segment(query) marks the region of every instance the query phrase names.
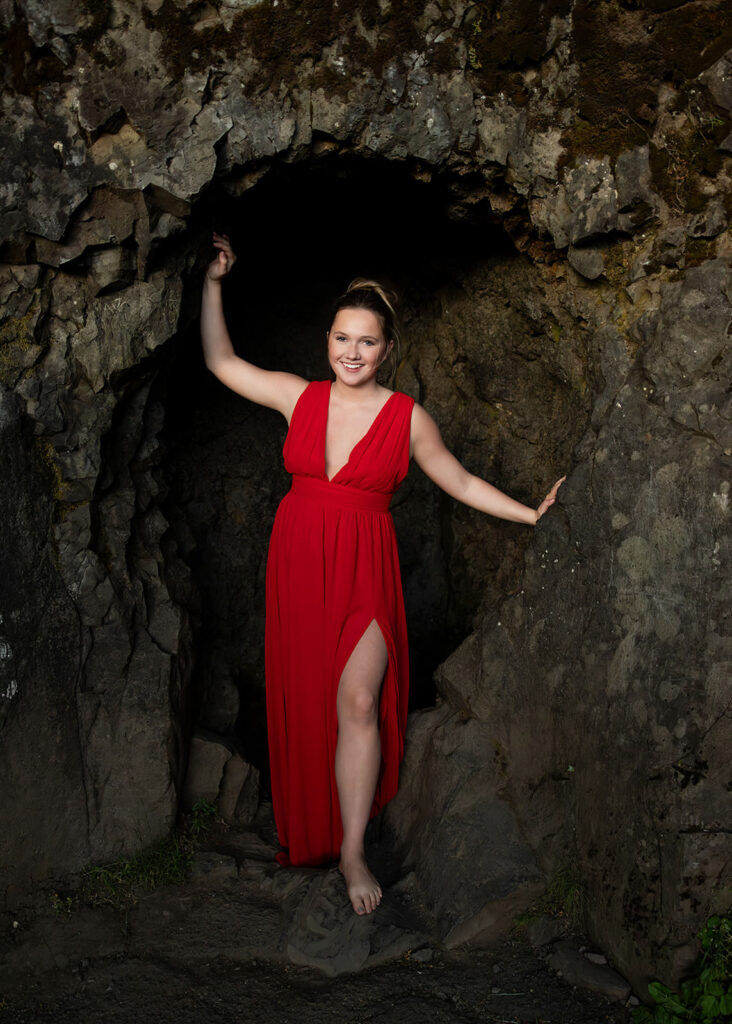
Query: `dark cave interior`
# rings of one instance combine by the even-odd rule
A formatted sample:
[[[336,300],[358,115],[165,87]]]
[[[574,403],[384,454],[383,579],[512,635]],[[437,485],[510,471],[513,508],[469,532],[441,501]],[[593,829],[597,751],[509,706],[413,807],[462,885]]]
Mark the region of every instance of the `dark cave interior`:
[[[388,283],[399,294],[405,341],[402,363],[420,342],[425,310],[437,308],[434,298],[443,288],[457,289],[480,261],[516,259],[512,243],[490,212],[479,203],[456,216],[450,184],[416,167],[331,154],[304,162],[275,164],[252,188],[232,198],[223,186],[211,188],[194,207],[190,230],[200,247],[184,293],[180,333],[165,349],[155,388],[165,404],[164,442],[169,454],[169,494],[165,508],[198,590],[194,718],[199,727],[239,738],[245,756],[266,773],[263,648],[266,549],[276,506],[289,485],[280,454],[287,426],[278,413],[254,405],[227,389],[204,367],[198,329],[201,273],[215,252],[208,244],[212,228],[230,236],[238,261],[223,289],[227,322],[236,352],[265,368],[287,369],[312,380],[329,376],[324,340],[332,302],[355,276],[366,275]],[[411,707],[425,707],[434,703],[433,670],[471,630],[477,603],[475,593],[460,593],[460,583],[451,580],[445,551],[451,529],[435,492],[426,505],[422,493],[436,490],[415,467],[394,502],[410,637]],[[425,554],[423,541],[426,530],[437,537]],[[420,387],[410,387],[418,401]]]

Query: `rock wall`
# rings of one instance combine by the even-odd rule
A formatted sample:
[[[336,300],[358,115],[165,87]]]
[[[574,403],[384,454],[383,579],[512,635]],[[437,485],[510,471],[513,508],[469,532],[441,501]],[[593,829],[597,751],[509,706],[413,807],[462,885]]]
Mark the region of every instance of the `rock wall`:
[[[183,496],[190,476],[167,391],[184,345],[195,345],[196,283],[213,215],[247,209],[281,167],[398,168],[439,197],[444,214],[470,230],[470,254],[451,251],[445,229],[440,257],[402,272],[409,340],[396,382],[426,403],[465,462],[527,501],[567,468],[563,500],[533,535],[449,506],[416,476],[396,510],[405,548],[405,582],[413,619],[439,623],[445,637],[476,630],[436,674],[441,705],[414,717],[402,790],[388,817],[453,942],[499,930],[544,877],[570,859],[586,880],[588,929],[639,988],[650,971],[672,981],[690,955],[695,928],[724,902],[729,879],[729,664],[730,290],[731,16],[722,0],[605,3],[521,0],[363,5],[231,0],[203,3],[117,1],[107,6],[17,0],[0,11],[13,56],[4,66],[0,239],[2,415],[7,566],[3,585],[0,710],[7,844],[0,867],[6,905],[36,880],[139,847],[167,830],[177,807],[193,724],[230,728],[237,699],[218,721],[209,695],[232,668],[196,663],[208,583],[195,576],[201,541]],[[230,502],[265,509],[260,470],[233,477]],[[412,260],[409,245],[385,235],[390,267]],[[355,245],[370,224],[354,189]],[[515,853],[507,867],[496,860],[501,837]],[[330,254],[344,271],[359,254]],[[292,350],[283,326],[274,355]]]

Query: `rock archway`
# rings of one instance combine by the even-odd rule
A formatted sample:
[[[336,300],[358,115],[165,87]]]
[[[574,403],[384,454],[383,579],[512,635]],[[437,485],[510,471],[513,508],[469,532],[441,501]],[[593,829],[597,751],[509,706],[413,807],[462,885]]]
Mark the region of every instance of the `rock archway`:
[[[472,468],[531,500],[583,432],[587,413],[578,340],[574,366],[561,366],[551,357],[556,320],[537,300],[530,269],[489,207],[456,214],[447,182],[398,164],[341,155],[333,145],[293,164],[282,162],[236,200],[213,188],[197,206],[192,218],[204,248],[206,224],[224,222],[241,257],[226,292],[229,327],[239,351],[261,366],[290,368],[308,378],[328,376],[323,344],[330,302],[359,271],[389,280],[403,297],[406,328],[395,383],[428,406],[443,427],[449,443]],[[245,754],[261,769],[266,767],[263,706],[263,624],[265,555],[274,510],[287,485],[280,454],[285,427],[278,416],[226,392],[203,366],[194,307],[200,279],[190,276],[190,322],[167,348],[155,389],[166,405],[164,437],[170,472],[166,516],[182,525],[188,562],[199,588],[201,625],[196,672],[202,704],[198,717],[200,727],[244,739]],[[494,603],[515,581],[527,537],[519,527],[495,526],[443,499],[415,469],[396,504],[412,650],[412,706],[433,703],[432,672],[469,632],[480,603]],[[536,307],[529,313],[520,293],[525,287]]]
[[[1,88],[10,132],[2,151],[0,421],[5,488],[0,526],[7,564],[0,583],[0,698],[4,900],[10,907],[34,881],[139,848],[168,829],[176,812],[194,724],[243,735],[241,691],[256,705],[250,643],[211,632],[210,621],[240,622],[242,605],[209,589],[213,557],[242,539],[246,574],[261,581],[260,530],[281,486],[270,475],[278,430],[201,380],[195,363],[196,276],[211,226],[234,212],[245,252],[247,221],[265,220],[246,276],[257,302],[231,303],[261,340],[277,315],[273,344],[256,352],[314,374],[326,294],[312,292],[313,266],[281,282],[272,269],[297,218],[296,254],[321,252],[328,286],[350,260],[321,238],[318,202],[304,209],[306,195],[345,196],[342,220],[350,226],[365,204],[377,229],[366,263],[392,275],[404,298],[407,344],[396,383],[424,401],[465,463],[528,501],[565,466],[572,470],[559,510],[533,537],[450,506],[415,475],[396,507],[420,678],[452,645],[471,633],[435,675],[440,705],[415,714],[400,801],[390,821],[453,941],[481,934],[568,855],[586,883],[586,926],[640,989],[648,971],[673,980],[693,952],[693,933],[709,911],[721,910],[729,874],[728,580],[730,435],[730,15],[721,2],[378,4],[369,13],[349,3],[116,3],[74,15],[65,0],[41,6],[19,1],[0,16],[16,47]],[[495,849],[484,844],[486,884],[474,890],[443,865],[453,834],[473,848],[498,822],[515,852],[507,899]],[[403,253],[387,228],[418,213],[420,252]],[[225,454],[262,452],[246,478],[224,466]],[[370,205],[374,181],[389,198]],[[453,901],[448,883],[475,897]]]

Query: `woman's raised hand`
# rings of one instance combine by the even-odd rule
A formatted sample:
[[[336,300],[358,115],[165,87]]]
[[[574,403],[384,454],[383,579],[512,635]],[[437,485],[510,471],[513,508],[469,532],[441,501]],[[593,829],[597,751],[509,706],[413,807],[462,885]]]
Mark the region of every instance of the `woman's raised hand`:
[[[562,476],[554,485],[548,494],[537,509],[537,520],[555,503],[558,490],[562,483],[566,480],[566,476]]]
[[[207,269],[206,276],[212,280],[220,280],[229,273],[236,259],[236,257],[231,247],[228,235],[219,234],[213,231],[213,245],[218,251],[216,257],[209,265]]]

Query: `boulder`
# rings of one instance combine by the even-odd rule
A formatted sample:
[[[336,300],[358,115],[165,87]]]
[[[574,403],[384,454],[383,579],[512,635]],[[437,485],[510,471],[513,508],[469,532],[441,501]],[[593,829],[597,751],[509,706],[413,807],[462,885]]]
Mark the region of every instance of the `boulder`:
[[[213,804],[218,801],[225,767],[233,755],[231,746],[220,739],[209,736],[194,735],[191,740],[185,785],[181,799],[181,809],[185,812],[190,812],[200,800]],[[226,810],[232,801],[229,793]]]
[[[399,793],[389,806],[386,819],[405,862],[411,864],[437,918],[443,941],[450,947],[469,942],[494,945],[513,927],[515,917],[543,892],[544,884],[532,851],[524,841],[508,800],[501,793],[500,751],[490,729],[473,719],[462,719],[446,707],[413,715],[408,734],[408,752]]]
[[[549,961],[551,966],[561,974],[569,984],[599,993],[612,1000],[625,1002],[631,993],[630,985],[620,975],[605,964],[598,964],[582,953],[571,940],[563,940],[556,943],[551,953]]]

